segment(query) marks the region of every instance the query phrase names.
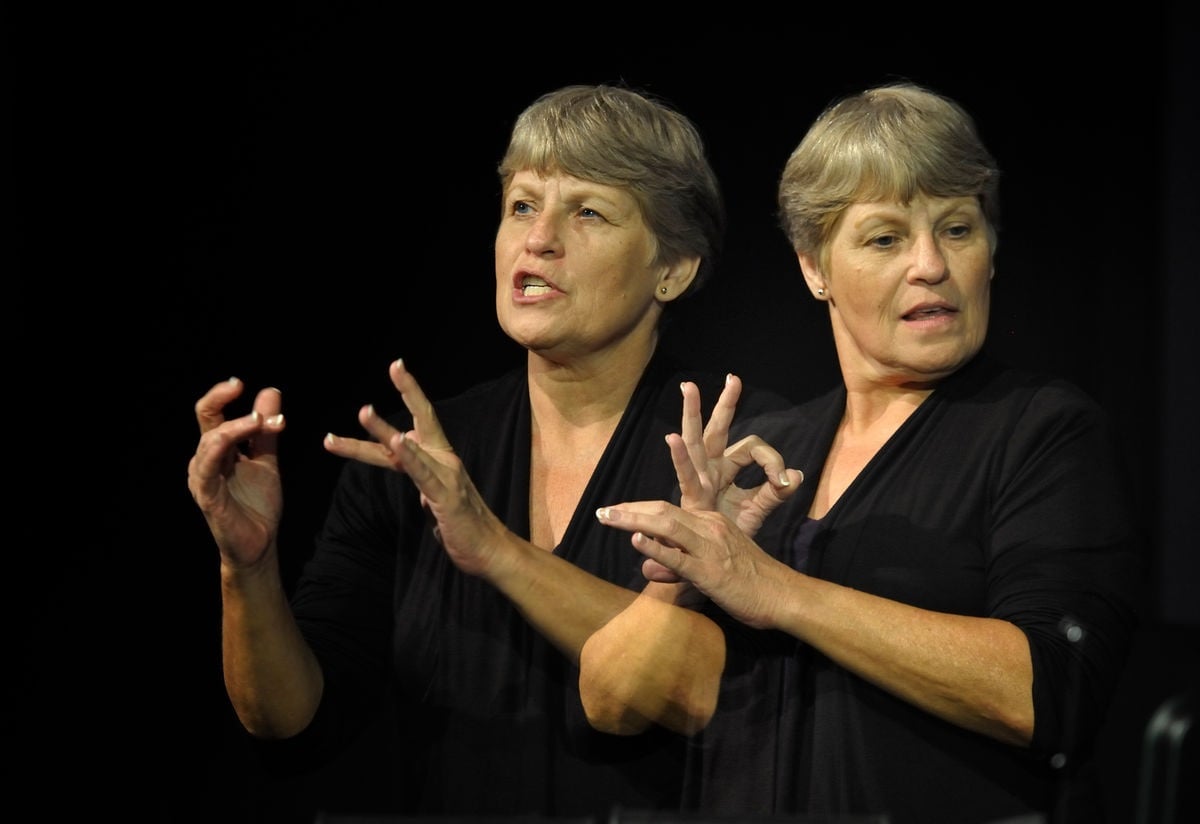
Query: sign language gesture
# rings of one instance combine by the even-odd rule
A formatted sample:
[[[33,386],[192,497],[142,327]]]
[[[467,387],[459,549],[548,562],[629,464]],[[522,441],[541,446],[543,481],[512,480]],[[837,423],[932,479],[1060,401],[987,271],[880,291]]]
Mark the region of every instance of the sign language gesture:
[[[681,492],[681,506],[684,510],[717,512],[729,519],[745,535],[752,538],[758,532],[768,515],[796,491],[804,476],[800,470],[786,468],[781,455],[758,436],[750,435],[727,448],[729,434],[741,388],[741,381],[736,375],[729,375],[706,427],[702,423],[699,388],[692,382],[682,383],[683,405],[681,433],[668,435],[667,439]],[[679,576],[649,553],[642,572],[648,580],[666,583],[679,582]],[[755,463],[763,470],[765,481],[756,487],[740,488],[733,482],[740,471]]]
[[[277,439],[284,427],[280,392],[273,388],[262,389],[256,396],[251,414],[227,420],[224,414],[225,407],[243,393],[244,385],[238,378],[231,378],[212,387],[194,406],[201,434],[197,449],[188,464],[188,487],[217,543],[223,563],[236,568],[253,566],[261,561],[274,544],[282,515],[283,496],[278,467]]]
[[[409,475],[420,491],[422,503],[436,519],[435,534],[457,567],[467,574],[482,575],[487,571],[496,545],[507,532],[507,528],[487,506],[447,439],[430,402],[400,359],[390,365],[389,374],[413,420],[413,431],[402,432],[391,425],[368,404],[359,411],[359,422],[376,439],[372,441],[326,435],[325,449],[340,456],[395,470]]]
[[[786,468],[781,455],[758,436],[749,435],[727,449],[729,434],[742,386],[739,377],[729,374],[706,427],[702,423],[699,389],[693,381],[680,384],[684,400],[680,434],[672,434],[667,437],[681,492],[681,505],[686,509],[719,511],[734,521],[743,532],[753,537],[771,512],[795,492],[804,477],[802,471]],[[746,489],[735,486],[734,481],[739,471],[755,463],[763,470],[766,480],[757,487]]]

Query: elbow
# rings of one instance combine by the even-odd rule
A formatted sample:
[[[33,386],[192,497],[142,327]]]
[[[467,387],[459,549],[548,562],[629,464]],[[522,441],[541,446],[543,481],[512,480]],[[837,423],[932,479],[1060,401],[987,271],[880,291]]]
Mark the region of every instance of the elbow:
[[[630,736],[655,725],[689,735],[706,727],[715,712],[726,655],[723,631],[712,621],[698,613],[642,596],[584,642],[579,657],[579,687],[581,701],[590,726],[603,732]]]
[[[581,684],[581,699],[587,721],[592,728],[601,732],[616,735],[637,735],[651,726],[652,720],[636,711],[624,701],[610,694],[601,694],[594,690],[584,690]]]
[[[1003,742],[1025,749],[1032,747],[1034,735],[1034,716],[1031,706],[1025,711],[1014,712],[993,722],[992,736]]]
[[[681,644],[676,651],[638,660],[632,666],[628,655],[614,655],[600,643],[585,645],[580,658],[579,688],[582,705],[589,724],[599,731],[621,735],[636,735],[654,724],[687,735],[695,734],[707,726],[716,712],[725,657],[723,634],[712,624],[709,642]]]
[[[716,711],[719,680],[698,684],[691,688],[675,690],[666,695],[654,696],[627,684],[585,684],[581,677],[580,696],[589,726],[599,731],[616,735],[636,735],[656,724],[678,733],[693,735],[707,726]]]

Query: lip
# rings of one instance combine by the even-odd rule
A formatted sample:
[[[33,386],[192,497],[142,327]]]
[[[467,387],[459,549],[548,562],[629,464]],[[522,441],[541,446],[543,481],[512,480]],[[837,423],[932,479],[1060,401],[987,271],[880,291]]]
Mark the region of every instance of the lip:
[[[561,296],[565,294],[553,280],[543,274],[527,270],[519,270],[513,274],[512,283],[513,302],[527,304],[536,303]],[[524,289],[529,285],[546,287],[546,291],[542,291],[534,294],[527,294]]]
[[[930,301],[917,304],[902,313],[901,320],[908,322],[915,322],[935,320],[955,316],[960,312],[954,305],[944,301]]]

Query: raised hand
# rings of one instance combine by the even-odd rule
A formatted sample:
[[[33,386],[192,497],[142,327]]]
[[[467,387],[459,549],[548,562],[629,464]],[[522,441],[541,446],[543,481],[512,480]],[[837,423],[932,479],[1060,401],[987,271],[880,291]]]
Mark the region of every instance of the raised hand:
[[[282,513],[283,497],[278,467],[277,440],[285,425],[281,409],[281,396],[278,390],[269,387],[259,392],[248,415],[226,420],[224,409],[244,392],[244,384],[235,377],[213,386],[194,406],[201,434],[197,448],[188,465],[188,486],[216,541],[224,563],[240,568],[258,564],[275,542]]]
[[[804,478],[799,470],[786,468],[781,455],[758,436],[747,436],[730,447],[726,446],[742,386],[739,377],[730,374],[706,426],[702,423],[701,404],[698,385],[689,381],[680,385],[684,400],[680,434],[668,434],[667,438],[681,493],[681,506],[686,510],[719,512],[731,521],[748,537],[756,535],[768,515],[796,491]],[[649,582],[668,584],[681,583],[678,574],[649,556],[641,569]],[[763,469],[766,480],[755,488],[742,488],[733,483],[739,472],[754,462]],[[694,604],[699,599],[681,590],[675,595],[680,604]]]
[[[422,503],[436,519],[435,533],[456,566],[468,574],[483,575],[491,560],[491,549],[508,529],[489,509],[445,436],[431,404],[415,379],[398,359],[389,366],[389,374],[413,420],[413,431],[403,432],[390,425],[369,404],[360,410],[359,421],[375,440],[371,441],[326,435],[325,448],[334,454],[407,474],[420,491]]]
[[[740,396],[741,382],[737,376],[730,374],[706,426],[702,424],[699,388],[692,382],[682,383],[683,409],[680,434],[672,434],[667,437],[681,492],[681,505],[686,509],[720,511],[734,521],[743,532],[752,538],[771,512],[795,492],[803,480],[803,472],[786,468],[781,455],[758,436],[748,436],[727,448],[729,432]],[[766,480],[757,487],[746,489],[736,486],[733,481],[742,469],[756,462],[763,470]]]
[[[603,523],[632,533],[632,544],[648,559],[643,567],[662,571],[657,581],[685,581],[741,622],[756,628],[773,626],[775,606],[785,602],[788,582],[797,573],[765,552],[724,514],[712,511],[688,511],[664,501],[638,501],[600,508],[595,515]]]

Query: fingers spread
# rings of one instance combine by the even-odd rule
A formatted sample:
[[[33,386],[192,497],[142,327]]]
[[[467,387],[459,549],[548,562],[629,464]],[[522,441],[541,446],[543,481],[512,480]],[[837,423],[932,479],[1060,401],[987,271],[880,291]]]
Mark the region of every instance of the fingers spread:
[[[446,499],[447,486],[440,474],[442,467],[430,454],[407,433],[400,433],[390,441],[389,446],[399,459],[405,472],[412,478],[427,503],[436,504]]]
[[[715,405],[708,424],[704,430],[704,441],[707,454],[712,457],[721,456],[728,441],[729,430],[735,415],[742,386],[740,378],[730,373],[726,378],[726,383]]]
[[[378,443],[386,445],[395,435],[399,434],[399,430],[377,413],[373,405],[367,404],[360,409],[358,417],[360,424]]]
[[[451,448],[437,418],[432,405],[416,380],[405,367],[401,358],[392,363],[390,370],[393,383],[401,394],[402,399],[413,418],[417,439],[424,448],[435,450]]]
[[[682,437],[677,434],[670,434],[666,439],[675,469],[682,500],[687,506],[695,508],[711,508],[715,503],[713,496],[709,494],[702,478]]]
[[[399,461],[393,453],[385,446],[377,442],[337,436],[332,433],[327,433],[323,443],[326,450],[341,457],[354,460],[384,468],[400,469]]]

